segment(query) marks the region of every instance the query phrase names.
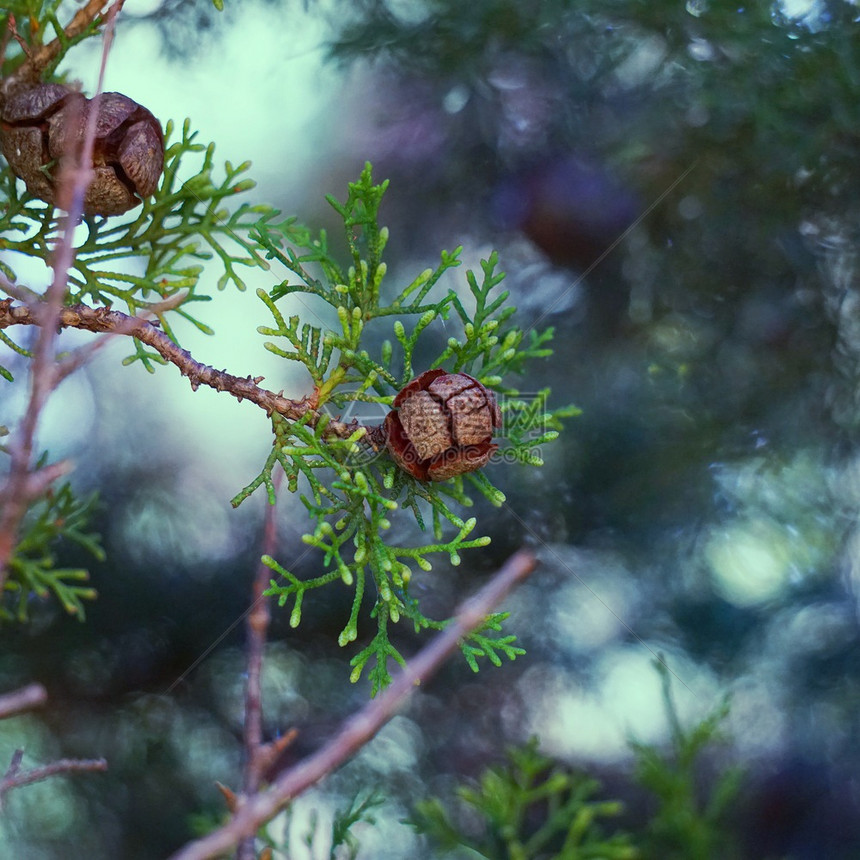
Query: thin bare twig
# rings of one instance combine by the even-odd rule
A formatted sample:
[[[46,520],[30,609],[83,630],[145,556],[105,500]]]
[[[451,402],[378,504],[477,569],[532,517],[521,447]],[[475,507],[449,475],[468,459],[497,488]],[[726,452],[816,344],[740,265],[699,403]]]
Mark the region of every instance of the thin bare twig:
[[[13,754],[8,768],[0,779],[0,811],[2,809],[6,794],[10,791],[58,775],[81,771],[105,771],[108,767],[105,759],[61,759],[22,772],[21,765],[24,755],[24,749],[17,749]],[[43,706],[47,701],[47,692],[41,684],[33,683],[15,691],[0,696],[0,720]]]
[[[58,205],[65,210],[63,234],[52,263],[54,275],[51,284],[37,307],[31,309],[40,326],[30,370],[30,395],[25,413],[9,446],[10,463],[8,476],[3,492],[4,504],[0,514],[0,594],[8,575],[8,563],[15,545],[18,528],[30,501],[25,492],[32,462],[36,431],[41,414],[51,393],[59,383],[54,345],[58,334],[58,324],[68,283],[68,272],[74,258],[73,233],[82,216],[84,194],[92,178],[93,151],[96,134],[97,111],[90,111],[81,149],[60,168]],[[75,15],[65,34],[70,37],[89,25],[104,5],[101,0],[97,4],[89,3]],[[96,94],[101,93],[106,62],[110,46],[117,7],[108,15]],[[32,56],[27,62],[36,62]]]
[[[12,36],[21,48],[24,55],[29,59],[32,55],[32,51],[29,45],[20,34],[17,28],[17,21],[14,15],[10,13],[7,24],[7,38],[4,43],[4,62],[5,60],[5,49],[8,44],[8,36]]]
[[[0,68],[2,68],[6,58],[6,52],[10,38],[11,38],[16,25],[14,15],[10,14],[6,28],[0,37]]]
[[[388,688],[349,719],[335,736],[318,751],[280,775],[270,788],[239,804],[238,810],[228,823],[204,837],[189,844],[172,856],[171,860],[209,860],[231,850],[242,839],[255,833],[260,826],[270,820],[296,796],[342,765],[367,743],[396,712],[416,687],[426,680],[458,646],[463,637],[483,623],[489,613],[511,589],[525,579],[535,567],[535,558],[530,552],[521,551],[513,555],[485,587],[464,603],[451,623],[403,669]]]
[[[38,469],[29,471],[25,476],[23,481],[14,488],[17,495],[27,503],[39,498],[45,494],[50,486],[57,480],[73,470],[73,465],[69,459],[52,463]],[[5,503],[11,491],[9,485],[7,484],[0,487],[0,506]]]
[[[245,691],[245,708],[244,731],[245,759],[242,786],[242,798],[253,797],[260,788],[264,771],[261,752],[263,748],[262,671],[264,653],[271,613],[268,599],[264,594],[272,571],[260,561],[257,566],[252,586],[252,607],[246,618],[247,641],[246,646],[247,673]],[[277,541],[276,505],[269,505],[266,509],[261,555],[275,555]],[[256,855],[253,834],[242,840],[237,851],[236,860],[255,860]],[[282,479],[283,472],[278,470],[273,477],[276,493]]]
[[[65,211],[63,234],[52,263],[54,274],[52,282],[34,313],[39,319],[40,330],[34,351],[30,374],[31,385],[28,405],[20,425],[9,447],[10,467],[6,484],[2,491],[4,503],[0,516],[0,593],[8,575],[8,563],[15,545],[17,531],[31,498],[26,494],[36,430],[41,413],[51,393],[59,383],[54,346],[58,331],[58,323],[68,282],[68,272],[74,258],[73,233],[82,216],[84,194],[91,181],[97,112],[90,111],[81,150],[61,168],[59,185],[60,193],[59,204]],[[65,33],[69,39],[89,26],[105,3],[101,0],[97,3],[90,2],[74,16]],[[105,69],[113,33],[114,19],[121,5],[120,0],[107,15],[99,76],[96,93],[101,94]],[[25,63],[38,63],[34,55]]]
[[[31,683],[24,687],[9,693],[0,695],[0,719],[5,719],[18,714],[32,710],[43,705],[47,700],[47,692],[43,685],[36,683]]]
[[[23,758],[24,750],[18,749],[14,753],[10,764],[6,772],[0,780],[0,809],[6,794],[12,790],[59,775],[83,771],[106,771],[108,766],[105,759],[60,759],[43,766],[24,771],[19,770]]]

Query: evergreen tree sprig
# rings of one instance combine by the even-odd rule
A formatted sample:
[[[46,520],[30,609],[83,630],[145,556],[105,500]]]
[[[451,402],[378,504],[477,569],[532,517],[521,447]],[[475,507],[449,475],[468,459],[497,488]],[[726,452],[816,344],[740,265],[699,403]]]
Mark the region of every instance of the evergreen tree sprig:
[[[404,287],[389,290],[384,253],[389,231],[379,224],[379,210],[388,182],[375,183],[368,163],[357,181],[349,184],[346,201],[327,198],[342,220],[349,261],[344,267],[331,250],[326,232],[314,233],[291,218],[266,217],[252,233],[268,260],[286,270],[287,278],[259,295],[275,324],[258,328],[270,352],[304,366],[313,387],[307,414],[297,421],[273,414],[274,445],[261,471],[232,501],[236,506],[262,485],[274,501],[273,470],[279,466],[286,472],[288,489],[299,494],[313,524],[302,540],[320,552],[322,572],[304,580],[270,556],[263,560],[277,575],[267,593],[289,608],[291,625],[299,625],[306,594],[319,588],[337,585],[353,589],[352,607],[338,641],[343,647],[356,640],[365,603],[377,625],[372,639],[352,659],[354,682],[367,670],[373,694],[389,682],[388,662],[404,660],[391,640],[391,628],[406,617],[417,630],[442,628],[446,622],[427,618],[410,592],[412,577],[433,571],[435,556],[446,556],[451,565],[460,565],[462,551],[488,545],[489,537],[476,535],[476,518],[462,519],[457,509],[473,505],[469,492],[475,490],[499,506],[505,495],[481,472],[458,476],[441,484],[423,483],[402,472],[388,457],[381,423],[398,390],[424,368],[416,366],[419,350],[444,322],[449,333],[440,356],[429,365],[472,374],[502,395],[508,461],[539,466],[537,447],[556,439],[563,418],[577,413],[573,407],[546,410],[547,390],[535,398],[524,398],[506,377],[521,371],[528,359],[541,359],[550,354],[551,330],[526,335],[511,323],[515,308],[508,306],[495,253],[481,263],[481,278],[467,271],[465,297],[443,282],[458,265],[462,247],[442,254],[438,266],[423,271]],[[474,670],[482,656],[497,664],[523,653],[512,636],[500,635],[505,614],[496,614],[462,644],[465,657]],[[392,521],[406,507],[426,537],[415,543],[388,540]],[[312,319],[282,309],[300,294],[328,309]],[[371,339],[366,334],[373,323],[390,325],[391,338]]]
[[[89,577],[85,569],[56,568],[56,547],[63,540],[78,544],[98,560],[105,559],[99,536],[87,531],[87,523],[97,502],[95,493],[83,498],[76,498],[69,483],[65,483],[55,490],[51,490],[31,505],[23,524],[21,535],[8,565],[9,573],[0,602],[0,622],[24,622],[28,620],[33,597],[44,599],[52,594],[67,612],[81,620],[86,617],[83,601],[96,599],[96,591],[85,584]]]
[[[737,798],[744,772],[736,766],[722,767],[706,786],[702,779],[701,760],[719,744],[729,710],[728,698],[689,729],[683,725],[672,697],[671,673],[661,657],[652,662],[661,679],[664,712],[669,728],[668,746],[629,741],[635,760],[635,779],[656,798],[657,807],[640,833],[606,832],[607,825],[624,810],[621,801],[593,799],[601,785],[584,773],[568,769],[539,751],[536,737],[521,746],[509,749],[505,763],[487,768],[476,782],[460,784],[453,799],[433,797],[417,802],[411,819],[414,827],[428,839],[434,856],[448,856],[452,850],[464,849],[482,857],[504,856],[524,860],[584,860],[588,858],[674,858],[686,860],[720,860],[739,856],[737,847],[726,828],[726,815]],[[460,813],[468,809],[468,820]]]
[[[426,835],[434,846],[446,852],[464,848],[476,857],[508,857],[520,860],[588,860],[633,860],[642,856],[627,833],[618,830],[606,832],[608,826],[624,809],[619,801],[594,799],[600,787],[598,782],[584,774],[567,770],[539,752],[537,739],[532,738],[526,745],[508,749],[506,763],[485,770],[476,786],[462,784],[456,793],[459,804],[470,809],[479,820],[468,835],[441,798],[430,798],[417,804],[411,821],[418,832]]]
[[[658,802],[657,812],[649,819],[645,841],[651,856],[687,858],[691,860],[707,860],[736,856],[736,847],[727,836],[724,821],[727,811],[737,798],[744,775],[743,768],[732,765],[721,770],[705,795],[700,790],[700,767],[703,756],[723,739],[724,728],[731,702],[727,696],[705,717],[688,729],[683,726],[673,697],[671,673],[661,656],[651,662],[661,678],[663,705],[669,727],[670,747],[666,752],[655,745],[631,740],[630,745],[636,756],[636,780],[654,794]]]

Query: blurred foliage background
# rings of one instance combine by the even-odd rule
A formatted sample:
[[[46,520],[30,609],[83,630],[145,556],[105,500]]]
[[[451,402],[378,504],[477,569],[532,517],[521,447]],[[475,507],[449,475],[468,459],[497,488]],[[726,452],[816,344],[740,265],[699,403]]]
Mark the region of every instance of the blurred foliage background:
[[[429,266],[441,249],[464,244],[469,265],[496,247],[525,326],[556,326],[555,353],[520,389],[552,387],[555,404],[574,402],[584,410],[538,471],[491,465],[509,504],[477,513],[494,544],[424,578],[427,602],[448,610],[519,544],[538,547],[543,567],[510,602],[511,623],[529,653],[512,664],[475,675],[455,661],[356,760],[293,810],[294,857],[329,855],[299,845],[311,809],[323,819],[358,786],[381,789],[386,800],[357,832],[365,857],[433,856],[431,847],[400,820],[421,797],[451,795],[453,785],[501,762],[505,746],[538,734],[543,753],[587,771],[628,804],[621,823],[634,828],[654,812],[633,780],[629,738],[658,743],[671,736],[652,655],[666,654],[681,720],[700,720],[729,692],[728,738],[701,769],[703,791],[719,771],[741,763],[747,774],[728,824],[736,858],[851,858],[860,855],[858,574],[860,298],[857,264],[860,201],[860,9],[843,0],[730,3],[723,0],[478,0],[232,3],[217,15],[208,0],[129,1],[112,60],[123,89],[165,118],[199,111],[225,158],[254,157],[259,196],[316,227],[333,223],[321,195],[342,192],[366,159],[391,183],[382,216],[391,229],[389,278]],[[44,606],[28,628],[2,631],[0,686],[42,680],[52,696],[46,714],[0,723],[0,749],[25,745],[29,756],[107,756],[111,772],[21,790],[11,797],[0,831],[17,858],[161,857],[223,811],[214,780],[229,781],[240,765],[242,626],[232,626],[247,604],[262,509],[229,513],[228,502],[270,441],[262,415],[242,425],[233,406],[189,391],[163,370],[154,379],[120,369],[109,356],[67,389],[45,437],[77,457],[80,488],[99,488],[106,562],[95,566],[68,548],[68,566],[90,566],[100,597],[82,626]],[[368,692],[348,685],[335,640],[347,606],[311,604],[298,632],[276,618],[266,676],[267,731],[300,730],[290,761],[317,746]],[[237,345],[236,312],[253,337],[261,309],[225,296],[213,303],[214,341],[187,341],[199,359],[255,374],[262,351],[218,352],[220,336]],[[317,562],[297,541],[303,524],[285,503],[282,538],[308,574]],[[270,387],[305,384],[268,365]],[[235,103],[226,89],[225,67],[243,82]],[[135,51],[151,51],[149,83]],[[169,79],[175,101],[158,111]]]

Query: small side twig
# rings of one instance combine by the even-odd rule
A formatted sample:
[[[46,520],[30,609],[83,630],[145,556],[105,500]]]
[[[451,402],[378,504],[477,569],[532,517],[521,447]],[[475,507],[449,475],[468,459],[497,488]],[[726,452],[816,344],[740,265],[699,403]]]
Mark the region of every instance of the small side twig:
[[[68,460],[62,460],[28,472],[22,481],[15,486],[16,497],[28,503],[42,497],[55,481],[72,471],[74,465]],[[7,484],[0,487],[0,505],[4,505],[11,494],[10,486]]]
[[[10,37],[14,38],[21,48],[25,56],[29,57],[31,53],[29,46],[18,31],[16,17],[11,13],[8,18],[7,26],[2,45],[2,59],[5,63],[5,53]]]
[[[416,687],[426,680],[458,646],[463,637],[483,623],[489,613],[511,589],[524,580],[536,566],[535,557],[527,551],[520,551],[510,558],[486,586],[464,603],[451,623],[403,669],[388,688],[348,720],[337,734],[319,750],[280,775],[270,788],[241,803],[228,823],[202,838],[190,843],[172,856],[171,860],[210,860],[231,850],[244,838],[255,833],[260,826],[271,819],[295,797],[343,764],[359,750],[390,720]]]
[[[21,769],[24,753],[24,749],[17,749],[13,754],[9,765],[0,779],[0,812],[2,809],[6,794],[12,790],[59,775],[80,771],[103,771],[107,769],[106,759],[60,759],[41,766],[25,770]],[[0,695],[0,719],[5,719],[41,706],[47,702],[47,692],[42,684],[32,683],[24,687],[6,694]]]
[[[47,691],[43,685],[36,683],[31,683],[24,687],[9,693],[0,695],[0,720],[8,718],[44,705],[47,700]]]
[[[0,781],[0,810],[9,791],[59,775],[83,771],[107,771],[107,763],[105,759],[60,759],[43,766],[32,768],[23,772],[20,768],[24,753],[23,749],[17,749],[14,754],[9,766]]]

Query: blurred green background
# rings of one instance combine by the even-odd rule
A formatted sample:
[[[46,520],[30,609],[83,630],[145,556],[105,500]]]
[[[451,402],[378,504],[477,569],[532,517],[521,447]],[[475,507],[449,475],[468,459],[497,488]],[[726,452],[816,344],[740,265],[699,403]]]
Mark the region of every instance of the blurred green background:
[[[407,281],[459,243],[470,266],[496,248],[524,328],[555,326],[555,355],[517,383],[526,392],[552,385],[554,406],[574,402],[583,409],[538,470],[494,464],[492,478],[509,497],[503,510],[478,507],[479,527],[494,538],[490,549],[465,555],[460,570],[439,566],[416,582],[429,613],[445,614],[523,543],[538,549],[542,568],[507,604],[527,656],[477,675],[455,659],[349,767],[295,805],[296,832],[310,809],[325,819],[358,785],[385,791],[376,826],[356,829],[368,859],[432,856],[402,819],[412,802],[498,761],[505,746],[538,734],[543,751],[594,773],[627,802],[632,823],[650,813],[630,779],[629,737],[658,742],[668,734],[653,653],[666,654],[682,719],[697,720],[731,693],[728,739],[711,769],[741,762],[748,774],[730,825],[742,858],[857,858],[860,854],[858,571],[860,303],[860,8],[848,1],[727,3],[722,0],[477,0],[229,3],[219,15],[208,0],[127,0],[105,86],[125,92],[165,119],[190,117],[223,160],[253,159],[257,196],[316,228],[336,225],[322,195],[340,196],[367,159],[391,185],[381,212],[391,231],[388,278]],[[82,625],[43,605],[28,628],[1,631],[0,688],[41,680],[52,698],[44,714],[0,722],[0,752],[23,745],[33,761],[63,755],[108,757],[110,772],[41,784],[12,794],[0,826],[4,858],[161,858],[224,811],[214,780],[237,784],[242,716],[242,624],[261,528],[261,498],[231,512],[228,499],[256,473],[271,440],[265,415],[210,392],[192,392],[170,367],[149,375],[119,366],[123,346],[116,343],[56,394],[40,443],[77,461],[76,486],[102,492],[97,521],[109,558],[99,566],[67,549],[64,562],[89,566],[100,595]],[[276,616],[266,668],[266,732],[300,729],[289,760],[315,748],[368,696],[365,686],[352,687],[336,638],[349,609],[347,595],[310,602],[297,632]],[[245,294],[220,294],[202,316],[217,336],[180,332],[197,359],[241,374],[265,374],[267,387],[304,394],[307,381],[266,353],[255,328],[267,320],[252,288],[274,283],[260,272]],[[279,560],[308,575],[320,564],[301,542],[303,510],[284,500]],[[85,44],[63,66],[91,89],[100,46]],[[24,389],[2,389],[3,424],[22,410]],[[292,858],[329,856],[295,843]],[[405,654],[420,647],[402,630]],[[22,280],[46,277],[17,265]]]

